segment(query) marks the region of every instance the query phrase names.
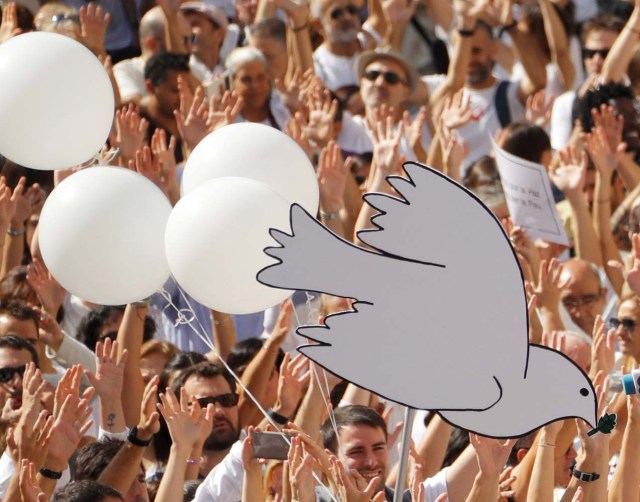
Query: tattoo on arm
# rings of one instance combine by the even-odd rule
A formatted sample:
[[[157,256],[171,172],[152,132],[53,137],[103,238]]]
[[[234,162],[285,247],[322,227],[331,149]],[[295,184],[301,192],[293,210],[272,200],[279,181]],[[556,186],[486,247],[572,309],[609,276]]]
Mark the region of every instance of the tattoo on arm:
[[[112,413],[108,414],[106,419],[106,423],[109,429],[111,429],[114,427],[115,423],[116,414],[115,413]]]

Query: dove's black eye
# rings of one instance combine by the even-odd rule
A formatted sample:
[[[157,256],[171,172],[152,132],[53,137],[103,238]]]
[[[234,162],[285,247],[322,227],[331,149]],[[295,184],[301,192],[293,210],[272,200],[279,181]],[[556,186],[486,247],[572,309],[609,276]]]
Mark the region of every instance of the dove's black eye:
[[[580,394],[585,397],[589,395],[589,390],[585,388],[581,388],[580,390]]]

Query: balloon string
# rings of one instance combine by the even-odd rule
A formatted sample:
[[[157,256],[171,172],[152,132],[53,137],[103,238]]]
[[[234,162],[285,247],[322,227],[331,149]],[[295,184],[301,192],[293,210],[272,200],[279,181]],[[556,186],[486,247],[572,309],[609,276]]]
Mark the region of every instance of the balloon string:
[[[231,368],[223,358],[214,345],[206,336],[206,330],[198,318],[194,310],[188,297],[174,278],[171,279],[175,282],[177,288],[187,305],[187,308],[180,309],[173,302],[170,294],[163,288],[159,293],[167,300],[168,304],[165,309],[169,306],[173,307],[177,316],[176,325],[181,324],[188,325],[200,339],[202,339],[216,356],[220,362],[232,376],[245,393],[253,402],[263,415],[266,420],[271,424],[275,431],[279,432],[290,447],[291,442],[287,435],[281,432],[278,424],[276,424],[256,398],[243,383],[240,378]],[[317,474],[313,471],[313,475],[317,482],[326,489],[334,502],[340,502],[333,495],[328,487],[323,482]],[[194,325],[194,319],[202,330],[201,334]],[[191,313],[191,318],[187,318],[183,312]]]
[[[319,377],[317,365],[312,362],[313,373],[319,389],[331,423],[334,430],[336,441],[339,449],[341,448],[338,430],[337,423],[332,405],[330,401],[330,391],[328,383],[328,379],[324,368],[320,368],[324,376],[324,380],[326,384],[326,397],[324,391],[322,382]],[[316,324],[318,321],[319,310],[311,305],[314,298],[308,291],[305,291],[306,296],[307,320],[307,324]],[[297,322],[296,331],[302,324],[298,316],[297,310],[294,307],[293,311]],[[307,343],[311,344],[313,342],[307,338]]]

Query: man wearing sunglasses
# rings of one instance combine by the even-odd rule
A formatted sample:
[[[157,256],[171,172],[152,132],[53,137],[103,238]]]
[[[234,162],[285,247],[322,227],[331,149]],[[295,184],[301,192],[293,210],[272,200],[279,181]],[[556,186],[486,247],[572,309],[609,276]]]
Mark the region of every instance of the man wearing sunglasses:
[[[578,92],[571,90],[563,94],[556,99],[552,110],[550,136],[552,149],[559,150],[565,148],[568,143],[573,128],[572,111],[577,95],[582,95],[600,79],[605,60],[618,35],[624,25],[620,19],[606,15],[599,15],[586,22],[583,26],[581,36],[583,42],[582,53],[586,76],[584,84]]]
[[[202,447],[203,462],[200,469],[200,473],[205,476],[228,454],[231,448],[238,440],[240,436],[240,426],[238,404],[238,396],[234,379],[223,367],[207,362],[203,362],[186,369],[178,375],[173,385],[176,395],[180,396],[180,389],[184,387],[189,400],[195,397],[204,409],[209,404],[214,404],[215,414],[212,432]]]
[[[31,362],[38,364],[39,360],[36,350],[32,343],[21,337],[8,335],[10,336],[0,336],[0,402],[4,405],[11,398],[11,408],[18,411],[22,405],[22,379],[26,365]]]
[[[359,85],[355,64],[358,56],[363,50],[375,48],[376,44],[372,37],[366,32],[361,30],[361,24],[358,14],[361,7],[361,2],[354,0],[315,0],[311,5],[312,16],[320,21],[325,41],[316,50],[313,55],[315,71],[326,87],[333,91],[348,86]]]

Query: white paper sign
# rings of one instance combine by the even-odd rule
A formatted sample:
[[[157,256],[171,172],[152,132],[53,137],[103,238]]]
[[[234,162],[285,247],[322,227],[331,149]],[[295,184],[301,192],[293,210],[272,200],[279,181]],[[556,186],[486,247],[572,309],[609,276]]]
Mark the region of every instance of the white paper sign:
[[[540,238],[547,241],[568,246],[569,241],[557,211],[550,184],[547,174],[543,165],[519,158],[503,150],[492,141],[497,165],[511,218],[514,224],[524,228],[533,240]]]

